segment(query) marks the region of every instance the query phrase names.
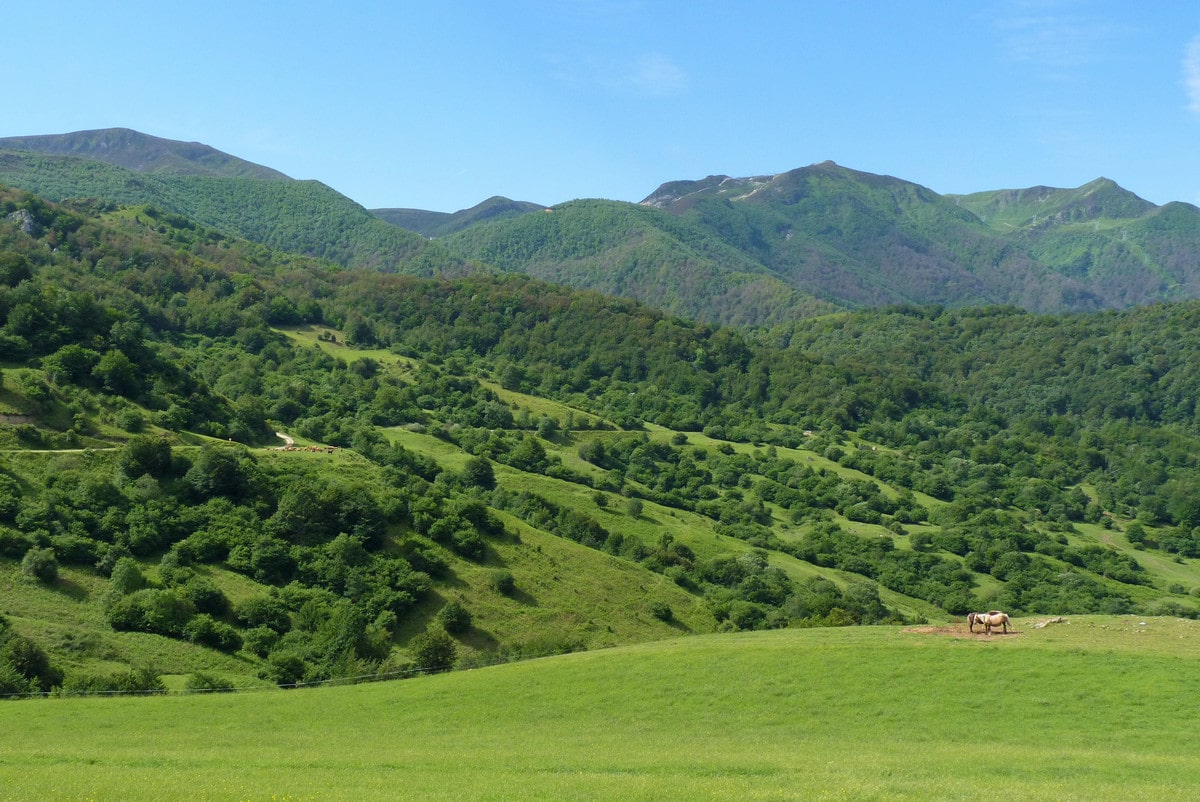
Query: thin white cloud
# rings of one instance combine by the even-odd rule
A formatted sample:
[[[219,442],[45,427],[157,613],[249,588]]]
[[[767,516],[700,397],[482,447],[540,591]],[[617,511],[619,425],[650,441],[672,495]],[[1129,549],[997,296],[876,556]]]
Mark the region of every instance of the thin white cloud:
[[[640,93],[655,96],[664,96],[678,94],[686,88],[688,81],[687,73],[662,53],[654,53],[637,58],[629,75],[629,84]]]
[[[1080,10],[1075,3],[1058,0],[1021,0],[1002,9],[996,19],[1004,55],[1012,61],[1031,65],[1045,71],[1048,76],[1067,77],[1083,67],[1101,59],[1119,32],[1111,23],[1097,17],[1085,8]]]
[[[1196,35],[1190,42],[1186,50],[1183,65],[1185,89],[1189,100],[1189,108],[1193,113],[1200,114],[1200,35]]]
[[[680,94],[687,89],[689,81],[688,73],[662,53],[650,53],[639,56],[617,57],[610,55],[576,53],[570,56],[556,54],[545,56],[543,60],[550,66],[550,74],[558,82],[574,89],[585,90],[597,89],[618,94],[633,94],[650,97],[662,97]]]

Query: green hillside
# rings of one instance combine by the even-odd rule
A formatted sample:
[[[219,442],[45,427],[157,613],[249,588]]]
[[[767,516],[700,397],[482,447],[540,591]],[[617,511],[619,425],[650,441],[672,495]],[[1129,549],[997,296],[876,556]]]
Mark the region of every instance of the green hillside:
[[[1200,248],[1200,212],[1182,203],[1158,208],[1102,178],[1073,191],[1045,188],[943,197],[912,182],[860,172],[827,162],[772,176],[738,179],[722,176],[666,183],[637,206],[606,201],[573,202],[555,208],[556,219],[534,215],[469,227],[445,241],[462,258],[637,300],[689,316],[721,323],[769,324],[819,315],[822,303],[843,308],[868,308],[900,303],[952,306],[1014,305],[1033,312],[1090,311],[1196,297],[1200,282],[1192,255]]]
[[[1109,179],[1099,178],[1076,189],[1061,189],[1041,186],[1018,190],[1007,190],[980,192],[967,195],[947,195],[947,199],[966,209],[995,229],[1005,231],[1022,228],[1034,228],[1051,223],[1067,223],[1128,220],[1140,218],[1158,207],[1123,189]]]
[[[362,207],[317,181],[297,181],[249,176],[170,171],[138,172],[127,168],[77,156],[48,154],[17,150],[0,150],[0,183],[19,187],[56,202],[69,198],[91,198],[126,205],[148,205],[163,212],[184,217],[229,236],[250,240],[274,248],[327,259],[344,267],[392,270],[429,274],[437,270],[456,270],[456,263],[415,235],[379,220]]]
[[[230,238],[173,214],[94,201],[57,205],[20,191],[0,191],[0,660],[0,693],[14,694],[180,688],[190,683],[303,684],[349,678],[390,677],[701,633],[953,620],[973,609],[1002,608],[1019,615],[1133,614],[1200,618],[1200,493],[1197,489],[1200,304],[1191,302],[1095,315],[1037,316],[1011,308],[904,307],[829,315],[756,332],[706,325],[637,304],[511,274],[430,279],[332,268],[329,263]]]
[[[584,200],[567,203],[541,212],[473,226],[442,240],[448,249],[462,258],[570,286],[632,299],[680,315],[726,324],[777,323],[831,311],[835,307],[796,290],[737,246],[691,221],[670,216],[649,207],[605,200]]]
[[[965,629],[877,627],[716,635],[678,639],[404,681],[298,691],[112,699],[26,701],[0,705],[0,723],[16,733],[0,761],[2,796],[9,799],[317,798],[390,799],[876,799],[899,800],[1008,798],[1069,800],[1192,799],[1200,790],[1200,766],[1189,737],[1194,725],[1187,697],[1198,680],[1195,622],[1168,618],[1076,617],[1038,629],[1044,619],[1019,619],[1016,634],[968,637]]]

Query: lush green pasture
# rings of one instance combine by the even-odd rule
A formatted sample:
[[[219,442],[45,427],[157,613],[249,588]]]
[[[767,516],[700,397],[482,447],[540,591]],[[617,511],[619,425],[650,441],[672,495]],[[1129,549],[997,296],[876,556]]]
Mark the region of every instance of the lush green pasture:
[[[1194,748],[1195,693],[1200,684],[1200,623],[1172,619],[1081,617],[1037,630],[1032,619],[1017,622],[1018,634],[968,638],[964,630],[869,628],[793,630],[686,638],[375,685],[233,695],[27,701],[0,704],[0,797],[7,799],[778,799],[1194,799],[1200,792],[1200,754]]]

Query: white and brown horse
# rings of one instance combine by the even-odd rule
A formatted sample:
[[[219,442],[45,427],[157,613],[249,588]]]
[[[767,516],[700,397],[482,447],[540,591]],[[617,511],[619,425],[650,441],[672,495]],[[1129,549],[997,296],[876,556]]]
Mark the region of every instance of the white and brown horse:
[[[1010,621],[1009,615],[1001,611],[990,611],[986,613],[981,613],[973,612],[968,614],[967,618],[970,631],[973,633],[975,624],[981,624],[984,628],[985,634],[990,635],[993,627],[1002,627],[1003,633],[1007,635]]]

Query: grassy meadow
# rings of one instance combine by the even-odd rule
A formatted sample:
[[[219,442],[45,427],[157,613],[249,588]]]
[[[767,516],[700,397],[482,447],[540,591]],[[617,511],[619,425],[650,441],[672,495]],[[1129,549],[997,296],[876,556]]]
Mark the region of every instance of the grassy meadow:
[[[1038,629],[1034,618],[1016,621],[1017,634],[970,637],[964,627],[876,627],[778,631],[697,636],[386,683],[295,691],[268,690],[232,695],[32,700],[0,704],[0,799],[346,799],[615,799],[628,800],[935,799],[1192,800],[1200,793],[1200,755],[1193,746],[1195,696],[1200,680],[1200,624],[1180,619],[1082,616]]]

